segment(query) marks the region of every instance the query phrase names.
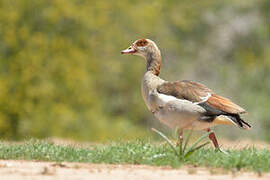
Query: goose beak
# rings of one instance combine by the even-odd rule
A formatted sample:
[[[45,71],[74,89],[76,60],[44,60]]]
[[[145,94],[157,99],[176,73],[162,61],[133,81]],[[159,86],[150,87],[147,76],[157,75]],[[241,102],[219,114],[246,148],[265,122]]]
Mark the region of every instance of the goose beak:
[[[137,52],[137,50],[132,46],[130,46],[130,47],[126,49],[121,51],[121,54],[132,54]]]

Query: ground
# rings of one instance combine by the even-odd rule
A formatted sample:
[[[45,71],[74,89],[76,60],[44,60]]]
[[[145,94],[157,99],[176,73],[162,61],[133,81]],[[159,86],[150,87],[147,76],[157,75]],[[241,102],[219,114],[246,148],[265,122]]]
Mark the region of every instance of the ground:
[[[173,169],[169,167],[156,167],[141,165],[112,165],[80,163],[64,163],[42,162],[14,160],[0,160],[0,168],[1,180],[21,180],[19,179],[26,180],[30,179],[41,180],[48,180],[63,179],[68,180],[81,179],[114,180],[112,179],[121,180],[135,180],[142,179],[146,180],[155,179],[164,179],[177,180],[181,179],[190,180],[218,180],[216,179],[225,180],[231,179],[238,180],[245,180],[250,179],[254,180],[259,179],[259,180],[270,179],[270,173],[258,174],[259,173],[241,172],[234,173],[232,172],[226,172],[222,170],[216,169],[211,169],[213,170],[191,167],[184,167],[180,169]]]

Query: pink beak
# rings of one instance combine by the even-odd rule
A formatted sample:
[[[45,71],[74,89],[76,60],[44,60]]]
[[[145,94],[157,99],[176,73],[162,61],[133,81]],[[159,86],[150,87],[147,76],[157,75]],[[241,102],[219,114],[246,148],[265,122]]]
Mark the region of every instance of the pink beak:
[[[132,46],[130,46],[130,47],[122,51],[121,50],[121,54],[132,54],[137,52],[137,50]]]

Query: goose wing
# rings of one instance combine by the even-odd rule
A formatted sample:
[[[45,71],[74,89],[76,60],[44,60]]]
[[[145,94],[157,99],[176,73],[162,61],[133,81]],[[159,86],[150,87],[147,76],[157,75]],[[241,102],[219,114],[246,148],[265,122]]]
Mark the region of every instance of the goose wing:
[[[173,96],[179,99],[184,99],[190,101],[199,105],[206,109],[208,115],[220,115],[235,114],[239,114],[246,113],[246,110],[234,103],[230,100],[221,96],[215,94],[212,90],[208,88],[204,85],[196,82],[184,80],[184,81],[169,82],[165,82],[159,86],[157,87],[157,91],[162,94]]]

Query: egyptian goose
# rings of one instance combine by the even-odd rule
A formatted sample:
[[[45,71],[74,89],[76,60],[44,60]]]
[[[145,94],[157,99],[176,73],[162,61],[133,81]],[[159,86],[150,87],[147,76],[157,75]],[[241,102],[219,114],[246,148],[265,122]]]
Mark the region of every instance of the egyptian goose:
[[[218,95],[204,85],[196,82],[186,80],[171,82],[163,80],[159,76],[161,65],[161,54],[159,49],[153,41],[149,39],[138,39],[130,47],[120,52],[123,54],[131,54],[143,57],[146,61],[146,71],[143,77],[141,87],[143,98],[148,108],[154,115],[158,119],[164,124],[171,128],[178,129],[179,135],[179,140],[183,139],[182,135],[184,129],[201,130],[210,131],[210,127],[218,125],[235,125],[243,129],[249,129],[251,126],[240,117],[240,114],[246,113],[245,110],[228,99]],[[220,149],[219,145],[214,132],[209,134],[210,141],[212,141],[216,149]]]

